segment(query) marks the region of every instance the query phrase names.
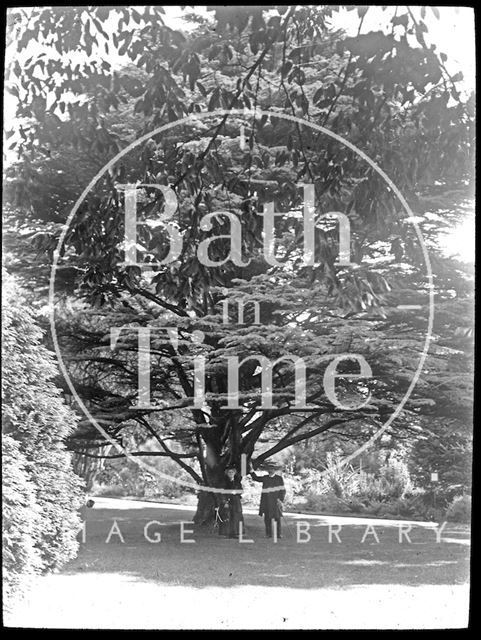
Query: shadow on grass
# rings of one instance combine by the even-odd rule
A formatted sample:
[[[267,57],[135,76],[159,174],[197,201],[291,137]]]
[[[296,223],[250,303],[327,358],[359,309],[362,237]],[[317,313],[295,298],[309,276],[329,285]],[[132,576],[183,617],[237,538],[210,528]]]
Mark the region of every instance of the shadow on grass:
[[[434,530],[414,525],[408,534],[410,542],[405,538],[399,543],[399,528],[379,523],[370,528],[365,524],[333,525],[330,543],[328,519],[321,516],[309,520],[309,532],[300,534],[301,543],[297,541],[297,523],[302,517],[284,518],[283,537],[276,542],[265,538],[262,518],[251,515],[246,516],[245,538],[254,542],[246,542],[220,537],[214,530],[196,527],[192,522],[194,510],[145,507],[133,509],[88,509],[84,541],[77,559],[68,564],[64,573],[116,573],[133,580],[152,581],[160,585],[178,585],[195,587],[252,585],[315,589],[367,585],[449,585],[466,583],[469,570],[469,548],[466,530],[447,526],[441,536],[441,542],[437,543]],[[143,529],[149,523],[147,534],[154,540],[160,532],[161,542],[149,543]],[[185,538],[196,542],[181,543],[181,520],[184,524]]]

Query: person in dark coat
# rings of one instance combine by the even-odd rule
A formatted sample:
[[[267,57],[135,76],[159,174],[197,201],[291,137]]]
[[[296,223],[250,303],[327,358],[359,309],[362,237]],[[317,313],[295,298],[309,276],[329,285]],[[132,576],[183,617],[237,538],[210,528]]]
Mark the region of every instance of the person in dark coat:
[[[272,537],[272,525],[274,520],[276,524],[277,537],[281,537],[281,529],[282,503],[285,497],[286,491],[285,491],[283,478],[277,473],[275,467],[268,466],[268,475],[259,476],[251,470],[250,474],[253,480],[258,482],[262,482],[262,492],[259,511],[259,515],[264,517],[266,537]]]
[[[222,520],[219,530],[219,534],[227,536],[231,538],[235,538],[239,537],[240,523],[244,524],[241,502],[241,493],[236,494],[223,494],[222,499],[222,507],[219,512]],[[242,491],[242,485],[235,468],[227,468],[225,473],[227,477],[225,489],[234,489]]]

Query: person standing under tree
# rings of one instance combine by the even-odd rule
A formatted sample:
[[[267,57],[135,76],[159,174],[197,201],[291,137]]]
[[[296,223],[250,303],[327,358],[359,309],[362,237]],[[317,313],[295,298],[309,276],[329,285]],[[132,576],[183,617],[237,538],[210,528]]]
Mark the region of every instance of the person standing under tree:
[[[271,465],[266,465],[265,467],[269,475],[259,476],[253,471],[250,472],[251,478],[258,482],[262,482],[262,492],[259,511],[259,515],[264,517],[266,537],[272,537],[273,522],[275,522],[276,532],[278,538],[282,538],[281,530],[282,504],[286,493],[283,478],[277,474],[275,466]]]
[[[225,488],[231,490],[236,490],[240,493],[230,494],[224,494],[222,497],[222,507],[220,511],[221,526],[219,528],[219,534],[233,538],[238,538],[240,530],[240,522],[243,526],[243,519],[241,501],[242,484],[235,468],[231,466],[224,471],[227,478]]]

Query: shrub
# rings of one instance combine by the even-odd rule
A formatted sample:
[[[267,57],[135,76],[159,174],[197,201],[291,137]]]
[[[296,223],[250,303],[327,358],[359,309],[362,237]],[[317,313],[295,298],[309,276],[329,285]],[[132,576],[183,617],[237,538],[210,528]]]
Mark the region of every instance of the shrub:
[[[152,488],[156,493],[171,499],[180,499],[186,492],[190,492],[190,489],[184,485],[179,483],[177,480],[181,480],[193,482],[191,477],[187,475],[185,471],[174,461],[168,458],[156,458],[154,465],[160,473],[170,476],[164,478],[157,475],[152,478]]]
[[[2,463],[3,535],[2,545],[3,557],[3,578],[4,598],[8,603],[12,595],[20,593],[25,585],[25,578],[38,572],[41,567],[40,551],[35,545],[40,518],[36,501],[36,491],[27,471],[27,461],[20,451],[18,443],[6,434],[2,439]]]
[[[381,490],[383,495],[389,498],[401,498],[410,490],[412,486],[409,472],[407,464],[401,460],[394,458],[390,458],[380,469]]]
[[[293,478],[294,482],[292,486],[293,488],[293,495],[298,496],[303,498],[308,492],[317,493],[321,493],[323,489],[321,482],[321,475],[319,471],[315,469],[304,469],[300,472],[300,476],[294,476]]]
[[[418,492],[404,497],[398,500],[402,515],[408,516],[414,518],[427,518],[429,515],[430,505],[428,504],[429,496],[422,492]]]
[[[359,474],[350,467],[343,465],[341,467],[342,457],[340,453],[332,453],[330,452],[326,454],[326,467],[321,482],[325,490],[329,493],[333,492],[338,498],[342,498],[349,497],[356,494],[358,488],[359,478]]]
[[[78,509],[83,506],[85,501],[80,480],[72,471],[70,456],[67,452],[61,449],[43,451],[39,448],[32,469],[31,477],[38,488],[37,493],[37,501],[40,513],[40,526],[41,536],[39,542],[42,558],[43,570],[51,570],[59,568],[66,562],[76,556],[79,544],[77,538],[81,523]]]
[[[189,491],[189,487],[179,483],[177,479],[191,481],[191,479],[177,463],[169,458],[150,458],[149,466],[153,467],[166,476],[166,477],[149,472],[130,460],[106,460],[104,468],[97,473],[91,489],[91,495],[115,497],[131,496],[139,498],[159,498],[180,499]],[[155,441],[149,441],[143,444],[143,449],[157,451]]]
[[[376,515],[382,516],[389,511],[390,507],[387,503],[382,500],[373,499],[373,500],[365,502],[365,507],[363,513],[371,515]]]
[[[366,507],[364,503],[358,497],[354,497],[348,500],[348,502],[349,508],[352,513],[364,513],[366,509]]]
[[[362,472],[359,474],[359,478],[356,496],[358,498],[364,503],[368,503],[372,501],[379,501],[383,498],[382,481],[373,474]]]
[[[302,508],[308,511],[323,513],[344,513],[349,512],[349,505],[333,493],[318,494],[312,492],[308,492],[305,497],[305,501]]]
[[[455,498],[449,507],[446,512],[446,520],[452,522],[465,523],[469,524],[471,520],[471,496],[466,495]]]
[[[76,425],[76,416],[64,402],[53,380],[58,373],[53,361],[53,355],[41,344],[42,333],[36,324],[32,313],[12,279],[6,278],[4,290],[2,355],[4,364],[2,384],[2,417],[5,436],[9,436],[5,454],[7,465],[4,475],[9,491],[9,518],[7,523],[9,539],[16,542],[7,546],[9,554],[9,572],[18,574],[18,584],[31,562],[33,545],[40,560],[40,571],[57,568],[75,556],[78,547],[77,536],[80,526],[79,509],[84,499],[81,479],[73,473],[70,454],[65,450],[63,442]],[[31,510],[39,515],[35,535],[26,513]],[[11,456],[15,449],[19,464],[17,470]]]
[[[366,503],[373,502],[390,502],[404,496],[412,489],[412,485],[407,465],[402,461],[395,458],[391,458],[380,467],[378,474],[361,472],[357,474],[358,480],[356,490],[354,494]]]
[[[99,496],[112,497],[122,497],[128,495],[126,491],[125,487],[119,485],[98,483],[97,481],[94,481],[90,492],[91,495],[101,497]]]
[[[300,491],[296,486],[295,494],[305,498],[302,508],[312,511],[336,513],[352,513],[391,517],[422,517],[424,503],[416,495],[416,503],[412,502],[409,492],[413,489],[407,464],[393,456],[387,458],[385,453],[376,457],[377,467],[372,460],[369,467],[370,472],[354,470],[351,466],[341,465],[342,459],[340,453],[327,453],[326,455],[326,464],[323,473],[317,470],[304,468],[302,472],[302,486]]]

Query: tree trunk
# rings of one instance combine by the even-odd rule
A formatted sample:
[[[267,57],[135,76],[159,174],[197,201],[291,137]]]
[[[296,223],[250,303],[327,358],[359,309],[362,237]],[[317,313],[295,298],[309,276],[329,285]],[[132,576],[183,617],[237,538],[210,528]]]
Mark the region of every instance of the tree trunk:
[[[212,525],[216,522],[216,509],[220,512],[225,510],[226,503],[228,502],[229,494],[216,492],[208,492],[208,490],[198,492],[198,501],[196,513],[193,519],[194,523],[205,526]],[[228,483],[223,462],[218,461],[216,465],[212,465],[212,458],[206,468],[207,474],[206,483],[206,487],[221,488],[227,488]]]
[[[209,493],[205,491],[201,491],[198,495],[198,500],[196,512],[193,519],[193,523],[204,526],[214,525],[216,518],[215,508],[221,508],[221,500],[218,499],[223,495]]]
[[[231,414],[227,420],[221,419],[216,420],[216,427],[201,432],[206,445],[205,454],[203,458],[204,463],[203,474],[206,487],[229,489],[241,489],[241,479],[240,472],[241,466],[240,439],[236,414]],[[225,533],[227,529],[232,534],[234,527],[238,534],[238,521],[243,519],[241,500],[241,496],[237,494],[206,491],[199,491],[197,509],[193,519],[194,523],[203,526],[213,526],[217,524],[220,533]],[[226,474],[226,467],[236,468],[237,474],[233,483],[228,478]]]
[[[220,534],[238,534],[239,528],[239,521],[243,519],[242,507],[240,494],[217,492],[209,492],[207,487],[220,488],[228,490],[236,489],[238,490],[242,488],[239,473],[233,482],[229,481],[225,474],[224,465],[220,464],[215,470],[209,470],[217,472],[212,476],[210,482],[206,483],[206,490],[199,491],[198,498],[197,509],[193,519],[194,523],[203,526],[216,526]]]

